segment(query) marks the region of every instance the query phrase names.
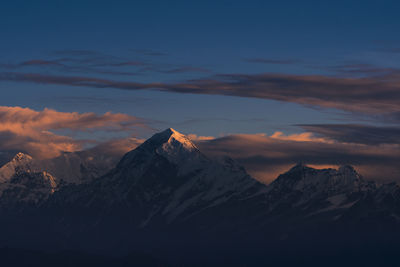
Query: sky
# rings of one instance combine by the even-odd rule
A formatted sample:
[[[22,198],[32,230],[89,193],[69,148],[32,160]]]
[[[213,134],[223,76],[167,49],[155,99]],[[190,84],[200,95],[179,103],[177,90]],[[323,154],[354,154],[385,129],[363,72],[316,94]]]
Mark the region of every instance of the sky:
[[[399,1],[29,1],[3,1],[0,5],[0,128],[1,152],[6,155],[22,150],[37,157],[53,157],[64,151],[74,151],[112,141],[131,140],[130,149],[156,132],[171,127],[192,137],[199,147],[211,155],[228,155],[238,160],[253,175],[268,182],[278,174],[299,161],[319,167],[353,164],[364,176],[385,181],[400,179],[399,152],[400,130],[400,26]]]

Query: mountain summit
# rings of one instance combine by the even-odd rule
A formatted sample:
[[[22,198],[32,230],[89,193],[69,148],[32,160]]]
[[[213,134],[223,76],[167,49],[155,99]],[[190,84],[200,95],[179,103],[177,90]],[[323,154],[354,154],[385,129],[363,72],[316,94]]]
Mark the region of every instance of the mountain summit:
[[[20,152],[16,154],[12,160],[13,161],[15,162],[30,161],[32,160],[32,157],[30,155],[22,153],[23,152]]]
[[[171,128],[169,128],[161,132],[156,134],[151,137],[148,141],[150,143],[162,145],[164,144],[164,148],[170,147],[174,147],[178,146],[188,150],[198,150],[197,148],[186,136]],[[167,144],[169,145],[165,146]]]
[[[232,248],[236,252],[257,247],[264,250],[266,244],[274,248],[279,244],[294,241],[303,244],[305,240],[328,241],[337,240],[341,245],[344,238],[351,236],[355,240],[384,229],[386,239],[400,232],[400,188],[397,184],[379,185],[364,179],[352,166],[343,166],[337,169],[315,169],[300,163],[282,174],[269,185],[262,184],[246,173],[245,169],[228,157],[223,162],[217,161],[204,154],[183,134],[170,128],[154,135],[135,149],[125,154],[116,166],[102,176],[92,179],[86,179],[84,183],[61,183],[47,172],[18,168],[31,165],[31,157],[19,153],[3,170],[12,170],[11,178],[0,184],[0,235],[12,234],[3,240],[38,240],[49,239],[49,244],[70,245],[109,250],[123,248],[167,251],[181,255],[183,250],[202,251],[199,247],[211,253]],[[89,155],[65,154],[63,158],[53,166],[68,168],[75,166],[91,171],[98,168],[86,168],[80,159]],[[25,222],[38,227],[33,228],[37,238],[32,238],[32,232]],[[64,165],[76,157],[76,164]]]
[[[152,158],[153,159],[160,157],[172,164],[179,166],[179,175],[183,175],[196,169],[201,167],[200,165],[204,164],[207,160],[206,158],[190,140],[184,135],[171,128],[165,129],[165,131],[155,134],[134,150],[125,155],[118,166],[120,167],[129,165],[138,161],[140,157],[143,160]]]
[[[0,168],[0,209],[4,209],[6,210],[10,209],[15,211],[19,208],[23,208],[27,205],[37,205],[46,200],[49,196],[55,192],[57,185],[56,179],[49,173],[45,171],[39,171],[34,168],[34,159],[30,156],[21,152],[15,155],[13,159]]]
[[[305,193],[308,195],[313,194],[317,194],[326,192],[330,194],[362,190],[368,187],[369,183],[362,178],[352,166],[341,166],[338,170],[330,168],[328,169],[317,169],[311,168],[303,164],[298,164],[287,172],[279,176],[276,180],[271,183],[270,188],[279,188],[284,187],[288,189]]]
[[[83,199],[91,205],[109,207],[109,212],[113,211],[127,205],[136,211],[133,219],[139,227],[162,222],[181,221],[205,211],[209,208],[231,201],[248,198],[263,190],[265,186],[248,175],[245,170],[232,161],[228,164],[222,164],[211,159],[202,154],[194,144],[184,135],[170,128],[154,135],[135,149],[127,153],[110,173],[78,190],[74,189],[74,193],[65,190],[63,198],[71,199]]]
[[[7,163],[0,168],[0,182],[5,182],[11,179],[11,177],[15,174],[17,170],[21,171],[24,170],[30,170],[33,159],[32,157],[28,155],[21,152],[19,152],[14,156],[12,160]]]

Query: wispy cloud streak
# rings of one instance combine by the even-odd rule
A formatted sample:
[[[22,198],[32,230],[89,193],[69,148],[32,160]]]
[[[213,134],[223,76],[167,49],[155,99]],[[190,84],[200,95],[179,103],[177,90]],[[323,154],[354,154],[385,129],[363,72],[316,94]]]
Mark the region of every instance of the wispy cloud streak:
[[[181,83],[142,83],[131,81],[122,81],[82,76],[63,76],[13,72],[2,72],[0,76],[0,80],[4,81],[27,82],[43,84],[52,84],[100,88],[110,88],[126,90],[142,90],[149,89],[180,93],[223,95],[269,99],[280,101],[296,103],[308,106],[324,108],[334,108],[347,111],[371,114],[395,114],[400,112],[400,76],[395,75],[374,77],[354,78],[342,78],[318,75],[311,76],[301,75],[264,74],[246,75],[239,74],[225,75],[219,75],[206,79],[191,80]]]
[[[342,142],[351,143],[364,144],[368,145],[391,144],[400,144],[400,127],[392,126],[375,126],[371,125],[349,124],[309,124],[307,125],[298,125],[302,128],[310,132],[317,134],[321,136]]]
[[[302,63],[302,61],[301,60],[293,59],[277,59],[259,58],[248,58],[244,60],[244,61],[252,63],[269,64],[293,64]]]

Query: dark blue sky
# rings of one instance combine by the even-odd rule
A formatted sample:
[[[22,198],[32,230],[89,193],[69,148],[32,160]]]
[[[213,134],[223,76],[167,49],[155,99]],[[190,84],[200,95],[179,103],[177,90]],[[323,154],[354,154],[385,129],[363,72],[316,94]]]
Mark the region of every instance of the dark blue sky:
[[[193,79],[208,79],[225,74],[255,75],[265,73],[284,75],[322,75],[329,77],[359,78],[379,74],[387,69],[396,69],[400,67],[399,3],[395,1],[38,1],[2,1],[0,10],[1,92],[0,105],[29,107],[35,109],[52,108],[63,111],[121,112],[151,120],[155,128],[175,127],[185,132],[195,132],[202,135],[215,135],[230,133],[271,133],[281,130],[289,133],[303,131],[294,124],[313,124],[342,122],[359,124],[360,114],[330,105],[316,105],[294,100],[277,101],[276,97],[251,98],[232,96],[228,93],[183,94],[151,90],[121,90],[112,86],[82,86],[44,81],[36,82],[18,78],[9,78],[10,73],[100,78],[115,81],[143,83],[181,83]],[[381,121],[367,121],[376,125]]]

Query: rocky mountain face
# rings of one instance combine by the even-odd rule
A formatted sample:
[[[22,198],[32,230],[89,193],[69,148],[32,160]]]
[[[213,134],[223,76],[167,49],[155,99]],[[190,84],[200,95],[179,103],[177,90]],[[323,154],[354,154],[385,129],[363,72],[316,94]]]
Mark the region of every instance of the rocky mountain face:
[[[263,184],[248,175],[244,169],[231,159],[216,160],[208,158],[185,136],[171,128],[155,135],[124,156],[114,168],[106,172],[109,167],[100,168],[83,160],[88,155],[66,154],[54,161],[53,170],[67,170],[63,174],[54,176],[43,170],[39,170],[33,159],[27,155],[19,154],[0,169],[0,210],[18,210],[19,222],[27,221],[40,227],[45,232],[37,231],[39,240],[69,248],[77,245],[88,248],[112,250],[125,248],[146,249],[173,254],[186,248],[228,250],[234,247],[258,249],[284,243],[301,243],[305,240],[327,240],[341,242],[350,236],[355,238],[371,236],[391,239],[394,243],[400,240],[400,187],[396,184],[379,185],[374,182],[364,180],[351,166],[344,166],[337,169],[313,169],[300,163],[268,185]],[[9,217],[7,222],[0,222],[2,230],[13,220]],[[24,207],[29,207],[29,216],[24,219]],[[62,176],[76,175],[72,180]],[[74,173],[79,164],[81,171]],[[72,171],[67,169],[75,165]]]
[[[267,194],[267,201],[270,212],[278,213],[292,209],[303,210],[306,216],[314,214],[323,213],[334,210],[344,210],[351,207],[364,196],[376,191],[377,185],[373,182],[366,181],[350,166],[341,166],[338,170],[332,169],[323,169],[321,170],[310,168],[300,163],[287,172],[281,175],[268,186]]]
[[[318,170],[299,164],[287,172],[281,175],[268,186],[267,193],[267,201],[270,212],[279,213],[290,211],[296,209],[297,211],[301,210],[303,216],[314,217],[332,214],[331,220],[339,220],[348,213],[353,213],[354,209],[366,201],[372,201],[375,205],[391,209],[392,213],[387,215],[397,219],[399,211],[396,205],[400,203],[400,199],[398,194],[399,186],[395,184],[390,184],[378,185],[374,182],[365,180],[350,166],[342,166],[338,170],[332,169],[326,169]]]
[[[17,169],[11,178],[6,182],[0,184],[0,208],[3,210],[15,211],[21,209],[34,207],[35,208],[39,207],[44,202],[48,199],[48,197],[54,193],[57,187],[57,183],[54,177],[50,174],[44,171],[42,172],[34,172]]]
[[[65,152],[55,158],[40,160],[35,160],[34,165],[36,170],[44,170],[52,174],[64,184],[76,184],[87,183],[105,174],[113,168],[114,168],[120,159],[113,156],[115,155],[99,154],[95,154],[95,152],[89,149],[75,152]]]
[[[18,152],[12,160],[4,165],[0,169],[0,209],[5,210],[14,210],[27,207],[36,207],[48,199],[49,196],[54,193],[57,187],[57,181],[52,175],[45,171],[34,171],[33,164],[33,158],[28,155]]]
[[[55,158],[45,159],[34,159],[31,156],[21,152],[17,153],[12,159],[0,168],[0,183],[6,182],[15,174],[17,169],[20,172],[46,172],[52,175],[61,184],[78,184],[91,182],[92,180],[105,174],[113,168],[118,163],[118,159],[110,155],[97,155],[88,149],[84,151],[72,152],[65,152]]]
[[[118,210],[126,222],[130,221],[130,227],[144,228],[159,225],[169,225],[185,221],[204,212],[210,208],[224,204],[228,202],[245,200],[261,194],[265,191],[265,185],[260,183],[248,175],[245,170],[231,160],[227,159],[223,162],[216,162],[203,155],[188,138],[172,129],[167,130],[155,135],[134,150],[126,154],[115,168],[106,175],[88,184],[64,188],[52,197],[50,205],[70,205],[72,211],[84,209],[91,210],[101,210],[101,218],[96,218],[97,222],[102,221],[105,214],[115,214]]]
[[[5,164],[0,168],[0,183],[6,182],[10,180],[13,175],[15,174],[17,168],[21,173],[21,171],[26,170],[31,170],[31,166],[33,162],[33,158],[30,156],[21,152],[16,154],[12,160]]]

